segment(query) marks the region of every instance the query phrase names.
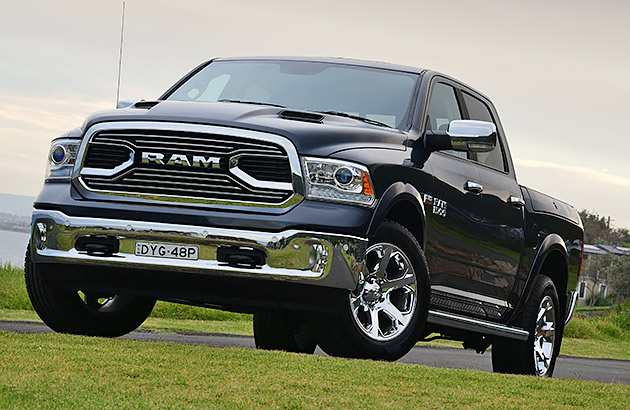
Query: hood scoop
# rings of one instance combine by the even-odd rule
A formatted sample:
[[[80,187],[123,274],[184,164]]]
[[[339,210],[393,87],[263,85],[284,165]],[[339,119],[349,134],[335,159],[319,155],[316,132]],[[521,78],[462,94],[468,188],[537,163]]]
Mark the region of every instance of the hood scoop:
[[[279,118],[290,120],[301,121],[313,123],[323,123],[324,116],[320,114],[300,111],[284,110],[278,114]]]
[[[145,109],[148,110],[154,107],[160,103],[162,101],[138,101],[129,108],[141,109]]]

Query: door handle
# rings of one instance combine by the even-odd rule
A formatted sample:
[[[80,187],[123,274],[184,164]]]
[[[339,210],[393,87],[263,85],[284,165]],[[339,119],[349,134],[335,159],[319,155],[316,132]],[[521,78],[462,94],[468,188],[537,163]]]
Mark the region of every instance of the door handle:
[[[475,193],[481,193],[483,190],[483,185],[480,184],[473,181],[467,181],[464,185],[464,190]]]
[[[521,198],[513,195],[510,195],[507,200],[508,203],[516,207],[522,207],[525,205],[525,201]]]

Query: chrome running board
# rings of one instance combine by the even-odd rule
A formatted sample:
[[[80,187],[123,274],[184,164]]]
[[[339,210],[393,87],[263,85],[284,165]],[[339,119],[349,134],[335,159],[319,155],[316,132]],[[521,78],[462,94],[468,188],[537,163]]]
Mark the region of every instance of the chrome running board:
[[[427,322],[433,324],[464,330],[470,331],[487,335],[497,336],[524,341],[529,338],[529,332],[523,329],[504,325],[479,319],[475,319],[441,311],[431,310],[428,313]]]

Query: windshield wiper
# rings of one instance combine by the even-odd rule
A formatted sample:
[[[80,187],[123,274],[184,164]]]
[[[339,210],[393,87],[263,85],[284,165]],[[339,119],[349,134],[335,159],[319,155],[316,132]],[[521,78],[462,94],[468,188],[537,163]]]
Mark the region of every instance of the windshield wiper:
[[[354,115],[339,111],[314,111],[323,114],[333,115],[357,120],[373,125],[389,128],[394,128],[389,125],[379,121],[359,116]]]
[[[277,104],[271,103],[262,102],[245,100],[225,99],[221,99],[217,101],[219,102],[236,103],[247,104],[272,106],[282,108],[286,108],[285,106]]]

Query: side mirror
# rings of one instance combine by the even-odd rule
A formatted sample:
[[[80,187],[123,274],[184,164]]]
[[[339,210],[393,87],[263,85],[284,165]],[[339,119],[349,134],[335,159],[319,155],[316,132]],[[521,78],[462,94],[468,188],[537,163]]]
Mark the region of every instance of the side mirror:
[[[488,152],[493,150],[496,145],[497,138],[496,125],[490,122],[471,120],[455,120],[450,122],[447,131],[426,131],[424,138],[424,147],[429,152],[441,150],[448,150],[478,152]]]
[[[116,108],[118,109],[122,108],[126,108],[133,105],[138,102],[144,100],[134,99],[128,99],[126,100],[122,100],[118,101]]]

